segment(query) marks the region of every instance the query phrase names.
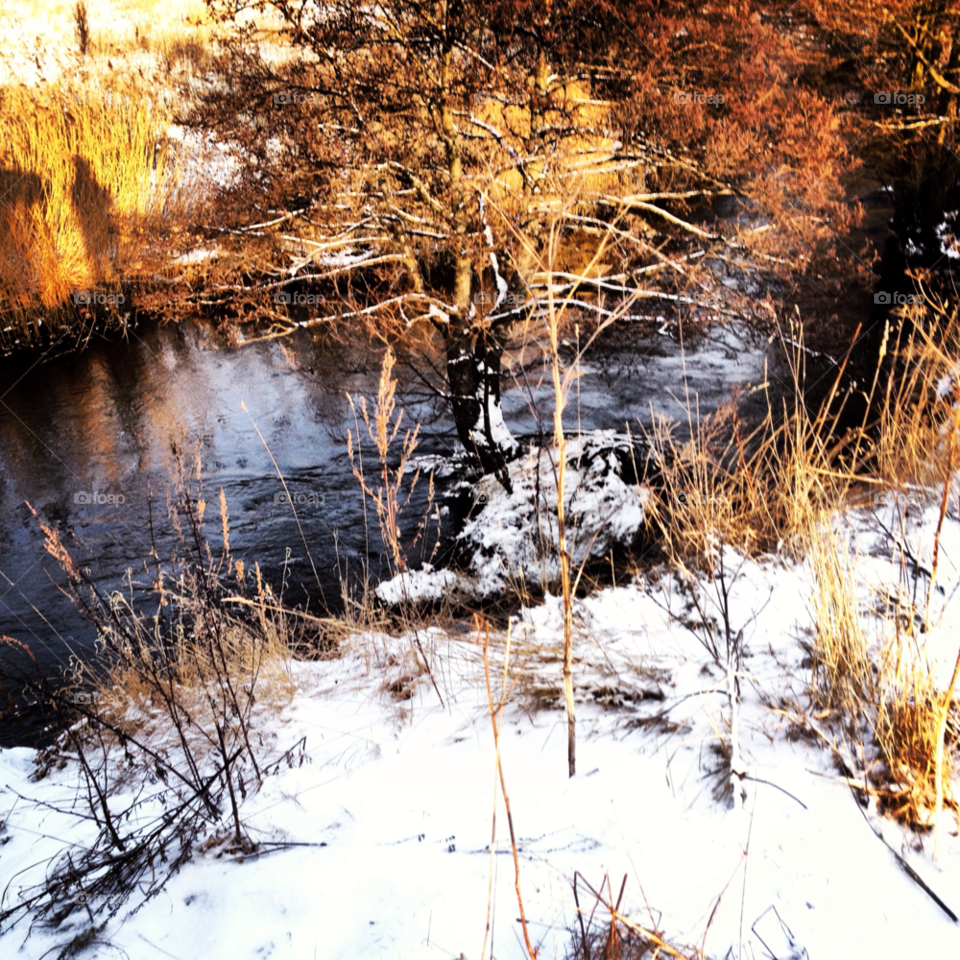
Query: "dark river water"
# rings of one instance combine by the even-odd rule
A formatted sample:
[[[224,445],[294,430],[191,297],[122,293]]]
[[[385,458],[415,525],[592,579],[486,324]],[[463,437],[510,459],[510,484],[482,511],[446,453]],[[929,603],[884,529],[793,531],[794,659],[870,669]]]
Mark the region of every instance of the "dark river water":
[[[375,398],[381,357],[372,347],[348,347],[303,335],[297,340],[226,348],[202,325],[179,324],[140,329],[123,342],[91,344],[84,352],[45,363],[7,361],[0,368],[0,634],[27,643],[45,674],[56,677],[73,652],[90,652],[95,636],[59,588],[66,578],[43,548],[43,536],[26,503],[59,528],[76,561],[105,589],[117,589],[128,569],[140,574],[152,547],[148,519],[151,493],[159,556],[168,559],[173,541],[165,506],[174,464],[172,443],[185,450],[188,468],[199,451],[211,542],[219,543],[218,497],[223,488],[229,509],[232,552],[250,567],[256,561],[289,602],[336,610],[342,582],[368,569],[375,582],[382,572],[374,516],[368,540],[361,494],[347,455],[346,435],[356,424],[345,394]],[[666,331],[644,333],[626,326],[597,344],[582,365],[582,375],[565,417],[571,429],[637,429],[637,419],[649,424],[652,410],[685,422],[687,390],[703,416],[730,397],[731,386],[762,383],[768,350],[765,339],[735,327],[718,327],[683,349]],[[410,369],[397,365],[397,399],[409,423],[422,422],[418,455],[447,458],[456,448],[454,427]],[[530,438],[551,429],[552,390],[530,367],[521,382],[505,382],[504,415],[515,436]],[[300,504],[297,512],[321,582],[317,585],[290,507],[280,501],[283,490],[255,422]],[[0,746],[29,740],[21,723],[0,720]],[[427,489],[422,483],[408,515],[417,517]],[[766,402],[758,395],[744,415],[761,416]],[[363,453],[368,466],[376,461],[367,439]]]

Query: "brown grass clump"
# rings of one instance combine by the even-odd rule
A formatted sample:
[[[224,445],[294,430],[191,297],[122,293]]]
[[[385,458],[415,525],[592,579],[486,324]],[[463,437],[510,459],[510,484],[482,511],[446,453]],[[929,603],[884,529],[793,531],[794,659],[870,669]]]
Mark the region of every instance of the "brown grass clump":
[[[920,640],[911,629],[899,630],[884,650],[874,734],[879,756],[870,773],[882,808],[893,816],[916,827],[929,828],[934,825],[938,806],[938,778],[941,792],[939,805],[960,811],[950,785],[960,731],[960,710],[951,701],[950,693],[938,689],[935,682],[936,672],[924,654]],[[938,757],[939,724],[946,712],[943,754]]]
[[[815,583],[810,602],[814,628],[811,697],[814,707],[841,723],[852,739],[871,742],[875,762],[867,764],[865,788],[879,797],[883,810],[923,830],[937,824],[942,807],[958,809],[952,783],[958,737],[955,692],[960,662],[948,690],[938,688],[924,642],[930,628],[940,535],[952,495],[950,486],[960,460],[960,336],[957,311],[927,295],[925,302],[912,305],[883,339],[873,384],[867,384],[864,422],[840,435],[834,423],[844,405],[840,389],[842,370],[819,413],[809,413],[800,400],[805,377],[801,349],[790,358],[796,398],[776,415],[771,403],[764,423],[745,436],[733,402],[702,422],[690,413],[690,440],[679,443],[664,422],[657,423],[650,440],[659,460],[662,483],[652,511],[667,557],[684,572],[697,565],[713,572],[724,545],[750,556],[774,550],[805,559]],[[854,488],[865,481],[872,486],[920,486],[941,503],[931,570],[918,597],[916,583],[904,581],[881,620],[878,640],[868,636],[856,588],[856,553],[832,522]]]
[[[766,417],[757,427],[747,430],[739,419],[737,396],[702,421],[688,397],[688,441],[679,443],[670,424],[660,418],[648,437],[657,460],[661,481],[661,495],[654,501],[652,515],[669,556],[688,558],[705,557],[722,542],[752,557],[768,551],[801,557],[806,539],[826,511],[840,503],[856,477],[851,469],[837,470],[838,455],[856,444],[856,433],[838,442],[831,434],[826,413],[812,415],[802,400],[802,386],[805,376],[802,347],[788,357],[794,384],[793,399],[782,401],[778,408],[769,397]],[[766,382],[754,388],[767,390]],[[833,392],[839,389],[839,374]]]
[[[869,645],[862,628],[853,575],[853,564],[848,547],[833,528],[828,516],[806,537],[807,559],[815,584],[812,600],[815,633],[812,668],[814,701],[822,709],[844,712],[853,717],[859,716],[860,704],[873,698],[874,677],[869,655]]]
[[[911,304],[903,310],[901,320],[888,333],[885,348],[891,354],[893,371],[885,386],[879,417],[878,437],[875,452],[875,471],[884,482],[898,487],[909,483],[942,488],[948,477],[948,445],[953,416],[951,400],[956,398],[960,382],[960,318],[957,306],[948,304],[925,290],[923,280],[917,285],[924,302]]]
[[[29,335],[29,323],[36,325],[42,316],[64,318],[91,301],[84,297],[100,290],[109,291],[122,314],[122,283],[144,269],[142,258],[143,231],[153,218],[166,211],[172,183],[172,159],[162,140],[170,116],[134,86],[94,87],[48,85],[32,93],[20,88],[3,90],[0,118],[0,177],[3,197],[0,207],[0,296],[8,339]]]
[[[41,521],[47,551],[59,562],[67,579],[67,591],[83,616],[98,629],[98,650],[93,661],[75,662],[68,688],[53,690],[38,672],[19,674],[21,688],[50,703],[62,732],[56,744],[38,760],[38,777],[67,753],[76,764],[81,785],[72,812],[97,824],[98,836],[81,850],[72,847],[52,863],[43,882],[0,911],[0,923],[31,912],[58,925],[76,911],[112,916],[133,889],[149,900],[192,855],[198,843],[247,854],[258,848],[244,826],[243,803],[281,765],[305,762],[305,740],[278,745],[275,717],[295,693],[291,664],[294,654],[332,652],[317,631],[324,621],[283,607],[254,566],[252,573],[231,553],[226,500],[221,491],[218,529],[223,548],[206,539],[198,468],[191,484],[180,471],[176,495],[169,505],[169,519],[179,539],[178,556],[167,565],[152,550],[152,583],[136,583],[131,573],[124,590],[106,596],[74,562],[55,529]],[[133,792],[143,816],[118,813],[114,799],[123,788]]]
[[[398,465],[390,467],[391,447],[397,439],[403,418],[403,409],[397,412],[395,396],[397,381],[391,376],[396,359],[389,346],[384,355],[375,408],[370,412],[365,397],[360,398],[360,415],[377,452],[380,469],[380,484],[375,491],[369,484],[364,473],[359,420],[355,440],[352,430],[347,433],[347,448],[352,468],[365,496],[374,507],[392,575],[400,574],[408,569],[407,556],[425,534],[429,520],[435,519],[438,539],[429,558],[433,559],[439,540],[440,509],[434,506],[433,474],[429,478],[428,503],[420,524],[411,542],[407,544],[402,543],[400,519],[420,479],[420,469],[415,470],[405,497],[402,491],[406,469],[418,444],[419,424],[405,431],[400,447]],[[358,407],[348,393],[347,398],[356,417]]]
[[[205,500],[189,496],[183,478],[179,501],[170,505],[170,519],[179,535],[184,557],[168,569],[155,560],[149,609],[139,600],[132,579],[127,590],[103,596],[76,566],[54,529],[42,523],[48,552],[62,565],[79,611],[98,628],[98,656],[92,661],[74,660],[71,685],[86,692],[73,698],[87,717],[88,732],[102,741],[134,737],[158,755],[183,758],[190,768],[200,772],[219,760],[226,769],[249,770],[259,783],[262,763],[250,735],[253,729],[288,703],[295,691],[289,663],[304,647],[308,631],[281,603],[261,577],[258,564],[250,571],[230,552],[227,507],[222,491],[220,497],[222,549],[217,556],[204,535]]]
[[[925,593],[918,598],[915,585],[901,581],[891,619],[894,629],[881,646],[874,738],[881,756],[873,772],[883,806],[897,817],[919,827],[939,829],[943,806],[959,811],[951,780],[958,740],[958,709],[954,699],[960,665],[960,651],[946,690],[937,687],[937,666],[929,661],[925,641],[934,620],[931,604],[938,573],[940,536],[955,487],[954,478],[960,458],[960,328],[957,309],[925,291],[923,277],[917,278],[917,288],[924,298],[903,310],[901,323],[889,339],[892,343],[892,372],[882,402],[874,469],[886,482],[897,486],[918,485],[929,491],[940,490],[938,519]]]
[[[664,940],[662,934],[655,929],[649,929],[630,919],[620,910],[627,879],[625,875],[615,902],[610,879],[606,875],[597,892],[577,871],[574,875],[573,887],[578,921],[573,927],[570,946],[566,955],[567,960],[639,960],[646,957],[670,957],[676,960],[701,960],[704,951],[693,949],[682,952]],[[581,905],[579,885],[585,886],[593,901],[589,906],[586,897]]]
[[[161,604],[167,589],[176,599],[177,622],[174,628],[175,641],[169,645],[158,645],[142,630],[116,630],[100,639],[113,664],[105,678],[93,678],[103,703],[102,716],[122,730],[129,726],[156,746],[163,740],[165,750],[185,747],[162,704],[174,704],[193,721],[185,731],[187,745],[198,759],[219,748],[211,734],[222,722],[224,705],[237,709],[235,734],[257,717],[268,718],[289,703],[296,689],[289,667],[293,654],[289,625],[272,608],[271,599],[255,567],[256,592],[251,602],[257,615],[251,622],[229,615],[214,616],[203,602],[201,585],[187,574],[161,589]],[[117,615],[134,624],[137,616],[128,600],[115,595],[112,607]],[[90,676],[88,666],[78,667],[77,680]]]

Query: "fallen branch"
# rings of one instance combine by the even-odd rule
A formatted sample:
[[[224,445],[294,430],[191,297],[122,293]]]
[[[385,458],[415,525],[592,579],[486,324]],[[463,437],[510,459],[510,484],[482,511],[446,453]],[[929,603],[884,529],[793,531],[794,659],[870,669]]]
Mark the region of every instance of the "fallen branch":
[[[629,196],[621,198],[610,195],[604,195],[601,200],[616,206],[623,206],[633,209],[637,209],[656,214],[671,223],[703,239],[716,240],[722,239],[719,234],[709,233],[655,205],[639,198],[646,195],[641,195],[633,197]]]
[[[870,829],[891,853],[905,872],[938,906],[954,923],[960,923],[957,916],[893,847],[884,838],[881,831],[871,823],[854,793],[856,789],[864,790],[866,786],[866,773],[861,771],[858,779],[856,775],[857,768],[848,752],[837,743],[835,738],[828,737],[815,722],[806,714],[789,711],[778,711],[786,718],[805,725],[811,730],[833,751],[846,775],[843,779],[850,789],[857,809]]]

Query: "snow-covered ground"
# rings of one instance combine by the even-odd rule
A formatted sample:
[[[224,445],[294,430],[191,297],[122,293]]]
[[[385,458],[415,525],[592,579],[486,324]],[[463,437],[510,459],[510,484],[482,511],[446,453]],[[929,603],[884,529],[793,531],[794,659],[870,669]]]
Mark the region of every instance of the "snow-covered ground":
[[[960,842],[955,814],[945,813],[939,860],[931,859],[931,841],[859,805],[839,774],[831,751],[792,724],[794,711],[808,706],[812,579],[805,566],[731,559],[739,570],[730,585],[731,620],[744,637],[741,731],[747,798],[740,811],[715,798],[727,714],[724,676],[702,645],[691,606],[672,573],[604,590],[576,604],[577,774],[568,779],[560,681],[562,614],[555,596],[513,619],[508,686],[516,679],[503,719],[501,756],[518,842],[522,901],[540,957],[564,957],[576,919],[572,883],[575,870],[597,889],[607,874],[615,890],[627,875],[622,912],[682,948],[719,959],[958,956],[960,929],[908,875],[875,830],[955,912],[960,912]],[[474,632],[420,631],[443,705],[428,676],[416,671],[412,636],[357,635],[336,660],[292,665],[299,692],[271,726],[277,756],[306,736],[306,762],[282,765],[241,808],[252,840],[302,844],[239,861],[216,845],[196,854],[160,895],[142,906],[134,891],[82,956],[148,958],[463,958],[524,957],[506,817],[499,796],[481,646]],[[93,838],[94,825],[37,803],[66,807],[76,795],[78,776],[71,763],[34,782],[34,753],[19,749],[0,752],[0,858],[6,907],[28,886],[41,880],[50,857]],[[903,532],[921,567],[928,568],[938,505],[910,506],[902,529],[895,502],[847,514],[839,527],[857,548],[855,574],[864,601],[902,575],[885,528]],[[952,505],[942,536],[928,652],[951,668],[959,640],[960,522]],[[80,908],[70,917],[78,925],[53,930],[23,922],[0,935],[0,954],[38,959],[80,932],[87,916]],[[505,637],[490,638],[494,696],[499,692]],[[865,612],[865,629],[876,634],[881,622]],[[489,906],[491,933],[483,956]],[[115,797],[117,811],[132,798]],[[581,903],[592,904],[581,883]]]

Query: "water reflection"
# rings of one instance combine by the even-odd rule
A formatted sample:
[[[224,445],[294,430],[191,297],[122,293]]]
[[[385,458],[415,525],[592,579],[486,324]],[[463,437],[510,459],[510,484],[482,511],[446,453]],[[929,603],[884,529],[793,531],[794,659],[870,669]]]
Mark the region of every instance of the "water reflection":
[[[356,422],[344,394],[375,397],[380,357],[368,347],[351,348],[305,337],[300,342],[258,344],[235,350],[218,349],[205,327],[182,324],[141,331],[127,342],[93,345],[83,353],[19,372],[8,364],[0,373],[0,632],[29,644],[44,670],[52,672],[66,663],[71,649],[90,649],[95,638],[57,587],[64,581],[54,561],[42,550],[42,535],[25,502],[60,529],[77,560],[101,586],[116,590],[128,570],[140,574],[151,549],[149,497],[154,496],[157,547],[161,560],[169,557],[174,540],[163,520],[175,449],[183,450],[188,463],[198,450],[213,541],[220,540],[215,505],[222,486],[229,506],[232,552],[250,566],[257,560],[274,585],[285,582],[289,601],[336,607],[345,572],[380,574],[379,542],[368,542],[360,493],[347,456],[345,438]],[[567,415],[572,426],[623,429],[624,421],[650,420],[650,408],[683,420],[684,373],[704,412],[729,398],[731,384],[762,380],[764,347],[731,330],[720,330],[683,359],[679,346],[661,335],[616,334],[589,357]],[[400,372],[397,400],[410,424],[422,421],[420,455],[450,455],[456,434],[448,420],[436,418],[418,379]],[[537,436],[541,420],[551,421],[552,391],[532,368],[504,396],[504,412],[516,436]],[[296,509],[321,582],[317,585],[298,530],[273,465],[252,420],[264,436],[294,495],[302,495]],[[406,514],[415,521],[423,512],[415,499]],[[417,497],[426,498],[426,484],[419,485]]]

